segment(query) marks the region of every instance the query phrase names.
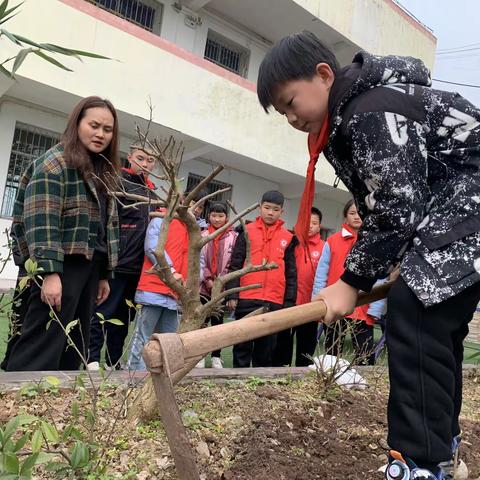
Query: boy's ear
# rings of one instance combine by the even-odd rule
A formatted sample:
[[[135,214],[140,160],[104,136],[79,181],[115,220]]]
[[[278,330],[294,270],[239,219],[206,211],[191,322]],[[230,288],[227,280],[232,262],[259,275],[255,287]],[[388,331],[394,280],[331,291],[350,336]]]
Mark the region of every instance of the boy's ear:
[[[332,70],[330,66],[326,63],[323,63],[323,62],[316,65],[316,71],[317,75],[321,78],[328,88],[334,83],[335,75]]]

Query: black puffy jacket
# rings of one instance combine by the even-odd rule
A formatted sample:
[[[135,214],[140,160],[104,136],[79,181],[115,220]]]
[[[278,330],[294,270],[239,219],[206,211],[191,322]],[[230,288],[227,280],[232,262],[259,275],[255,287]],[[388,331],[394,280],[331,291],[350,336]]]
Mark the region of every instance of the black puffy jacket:
[[[135,208],[125,208],[118,204],[120,237],[118,263],[115,271],[120,273],[135,274],[140,274],[144,257],[144,241],[149,219],[149,214],[155,208],[147,204],[140,205]],[[128,193],[145,196],[153,199],[154,196],[153,191],[155,187],[149,180],[145,180],[143,175],[134,174],[128,169],[122,169],[122,181],[124,189]],[[122,198],[121,201],[125,206],[137,202],[133,200]]]

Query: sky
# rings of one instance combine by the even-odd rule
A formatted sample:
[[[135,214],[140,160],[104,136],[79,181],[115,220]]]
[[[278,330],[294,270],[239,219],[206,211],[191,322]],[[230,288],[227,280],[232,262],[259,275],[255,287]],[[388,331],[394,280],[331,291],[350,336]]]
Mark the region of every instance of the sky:
[[[424,24],[432,30],[437,39],[437,53],[432,77],[443,80],[480,86],[480,0],[398,0],[398,2]],[[442,83],[433,82],[434,88],[453,91],[457,91],[480,108],[480,88],[470,88]],[[459,49],[465,50],[459,53]]]

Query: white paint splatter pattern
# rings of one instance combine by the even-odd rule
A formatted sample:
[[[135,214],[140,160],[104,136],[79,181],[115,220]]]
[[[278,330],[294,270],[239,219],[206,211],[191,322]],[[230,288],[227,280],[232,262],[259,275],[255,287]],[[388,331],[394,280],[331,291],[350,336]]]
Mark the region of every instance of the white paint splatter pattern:
[[[383,278],[393,264],[401,260],[401,275],[423,303],[428,306],[442,301],[458,293],[480,279],[480,111],[457,94],[430,89],[430,74],[421,61],[406,57],[381,57],[362,52],[353,60],[362,64],[362,70],[356,81],[338,97],[334,110],[334,118],[341,118],[333,127],[325,154],[340,178],[357,200],[364,223],[357,242],[347,260],[345,269],[365,279]],[[383,109],[389,104],[389,112]]]

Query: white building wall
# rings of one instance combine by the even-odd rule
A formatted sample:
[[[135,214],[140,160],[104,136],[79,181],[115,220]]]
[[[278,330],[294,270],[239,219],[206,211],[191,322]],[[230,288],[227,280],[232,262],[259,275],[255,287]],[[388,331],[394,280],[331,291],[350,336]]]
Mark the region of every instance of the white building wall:
[[[250,52],[246,78],[252,82],[256,82],[260,64],[270,45],[260,39],[257,35],[227,21],[204,10],[200,12],[193,12],[185,8],[180,12],[175,9],[165,1],[163,8],[162,29],[161,27],[160,35],[167,40],[172,42],[202,58],[204,57],[205,47],[207,39],[208,31],[210,29],[245,48]],[[201,19],[201,25],[189,26],[186,17],[188,15]]]

